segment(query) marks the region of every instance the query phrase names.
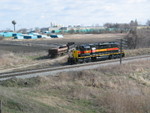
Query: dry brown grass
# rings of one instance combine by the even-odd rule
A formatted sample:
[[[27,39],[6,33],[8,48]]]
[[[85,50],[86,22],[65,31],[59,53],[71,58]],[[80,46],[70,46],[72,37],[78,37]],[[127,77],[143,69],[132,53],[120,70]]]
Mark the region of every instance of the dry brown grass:
[[[6,108],[10,108],[6,103],[10,100],[16,102],[15,106],[19,106],[20,109],[16,109],[17,112],[21,109],[25,109],[29,105],[28,113],[29,113],[32,108],[34,113],[40,113],[44,108],[47,112],[49,107],[55,108],[53,113],[58,113],[57,109],[61,111],[61,113],[100,113],[149,113],[150,109],[150,67],[150,60],[143,60],[141,61],[124,64],[120,66],[120,65],[107,66],[95,69],[75,72],[64,72],[60,73],[56,76],[45,77],[41,77],[26,79],[14,79],[2,82],[0,82],[1,86],[0,87],[1,92],[0,93],[0,97],[6,98],[4,105]],[[35,106],[35,102],[38,110],[33,109]],[[15,113],[15,111],[9,111],[9,113]],[[27,106],[24,108],[21,106]]]
[[[125,53],[126,57],[136,56],[140,55],[144,55],[145,53],[145,55],[150,54],[150,48],[141,48],[137,49],[125,50]]]
[[[150,99],[150,95],[149,95],[150,93],[148,88],[144,90],[148,90],[143,92],[142,89],[140,92],[136,90],[135,90],[132,88],[131,90],[127,92],[123,92],[115,91],[116,90],[105,92],[101,98],[100,98],[98,103],[99,105],[103,105],[107,107],[109,109],[108,112],[111,113],[149,113],[150,108],[149,105]]]
[[[149,102],[150,104],[150,90],[149,88],[150,76],[148,76],[150,72],[150,61],[138,61],[140,62],[135,62],[131,64],[130,63],[120,66],[109,66],[98,69],[86,71],[78,72],[64,73],[60,73],[59,76],[55,77],[43,77],[42,76],[41,81],[47,84],[40,85],[36,90],[42,90],[46,91],[51,89],[52,90],[58,90],[62,97],[69,98],[69,99],[86,100],[94,102],[92,105],[96,105],[98,107],[102,106],[105,108],[105,112],[110,113],[149,113],[150,109]],[[138,77],[133,77],[137,74]],[[140,79],[143,78],[142,80]]]
[[[21,70],[28,69],[43,68],[45,66],[50,66],[48,67],[53,66],[64,65],[66,63],[67,59],[67,57],[65,56],[54,59],[47,58],[49,57],[47,56],[46,52],[37,52],[29,53],[31,52],[27,53],[15,53],[13,52],[0,50],[0,69],[2,72],[14,70]]]
[[[1,55],[0,53],[0,68],[4,68],[11,67],[22,64],[25,64],[30,62],[30,60],[28,60],[22,57],[18,56],[11,52],[4,51],[0,51]]]
[[[0,35],[0,40],[3,40],[5,38],[1,36]]]
[[[114,39],[121,38],[127,34],[125,33],[117,33],[115,34],[68,34],[64,35],[65,38],[70,39],[94,39],[92,38],[97,39],[99,38],[104,39],[109,39],[107,40],[112,39]]]

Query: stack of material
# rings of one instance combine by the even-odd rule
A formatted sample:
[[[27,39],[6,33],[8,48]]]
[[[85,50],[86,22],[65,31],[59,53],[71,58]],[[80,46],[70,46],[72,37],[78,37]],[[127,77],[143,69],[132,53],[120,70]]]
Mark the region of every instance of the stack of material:
[[[43,39],[44,38],[52,38],[46,35],[41,35]]]
[[[52,38],[45,35],[35,34],[21,34],[23,35],[18,35],[13,38],[16,39],[32,39],[45,38]]]
[[[42,35],[38,33],[33,33],[28,35],[35,36],[38,38],[51,38],[46,35]]]
[[[21,34],[23,35],[15,36],[14,39],[37,39],[37,36],[29,35],[25,34]]]
[[[18,33],[10,32],[2,32],[1,31],[0,36],[5,37],[14,37],[22,35],[22,33]]]
[[[63,38],[63,35],[60,35],[52,34],[49,36],[36,33],[24,34],[20,33],[8,32],[1,32],[0,35],[2,37],[14,37],[14,39],[32,39],[45,38]]]
[[[63,35],[50,35],[51,38],[63,38]]]

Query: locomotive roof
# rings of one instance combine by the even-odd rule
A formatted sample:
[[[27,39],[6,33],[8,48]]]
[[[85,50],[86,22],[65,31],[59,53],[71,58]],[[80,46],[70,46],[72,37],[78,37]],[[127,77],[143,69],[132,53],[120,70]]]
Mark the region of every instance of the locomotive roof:
[[[116,42],[100,42],[99,45],[106,45],[115,44],[119,44]]]
[[[91,46],[96,45],[109,45],[112,44],[110,45],[114,44],[118,45],[120,43],[114,42],[98,42],[100,43],[95,43],[87,44]]]
[[[83,44],[78,47],[89,48],[90,48],[90,45],[88,44]]]
[[[101,42],[97,43],[84,44],[82,44],[77,47],[89,48],[90,46],[103,45],[119,45],[119,43],[117,42]]]

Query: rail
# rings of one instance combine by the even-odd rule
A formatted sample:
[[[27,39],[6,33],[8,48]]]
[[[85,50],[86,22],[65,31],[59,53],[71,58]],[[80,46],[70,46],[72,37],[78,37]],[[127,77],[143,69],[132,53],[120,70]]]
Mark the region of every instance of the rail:
[[[90,66],[88,67],[93,67],[97,65],[100,65],[98,66],[102,65],[113,64],[117,64],[115,63],[119,64],[119,59],[112,59],[114,60],[109,60],[94,62],[79,64],[74,65],[70,65],[58,67],[50,68],[38,69],[23,71],[10,72],[0,73],[0,80],[4,80],[12,77],[19,77],[17,76],[22,77],[28,75],[29,75],[33,74],[31,75],[42,73],[47,73],[48,76],[48,72],[50,74],[51,72],[58,71],[58,72],[69,71],[76,70],[76,68],[86,67]],[[123,63],[136,60],[146,59],[150,59],[150,55],[144,55],[140,56],[132,57],[123,58],[123,62],[121,63]],[[32,77],[34,76],[29,76]]]

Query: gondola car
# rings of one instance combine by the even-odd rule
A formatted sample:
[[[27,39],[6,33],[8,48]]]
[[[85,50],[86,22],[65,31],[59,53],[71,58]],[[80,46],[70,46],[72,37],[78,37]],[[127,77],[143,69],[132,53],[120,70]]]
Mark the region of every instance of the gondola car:
[[[48,52],[48,56],[51,58],[55,58],[59,56],[63,56],[63,55],[67,54],[68,50],[68,49],[67,45],[60,45],[62,46],[58,46],[54,48],[49,49]]]
[[[86,62],[97,61],[107,59],[111,59],[120,58],[120,56],[123,57],[125,56],[125,53],[121,51],[120,52],[119,44],[115,42],[100,42],[102,43],[86,44],[85,44],[77,46],[75,50],[71,51],[70,55],[69,53],[68,63],[71,64],[82,63]]]
[[[69,52],[75,49],[76,46],[74,42],[69,42],[66,44],[61,45],[63,44],[59,45],[61,44],[56,45],[58,46],[54,48],[50,48],[48,51],[48,56],[51,58],[56,58],[56,57],[65,55]]]

